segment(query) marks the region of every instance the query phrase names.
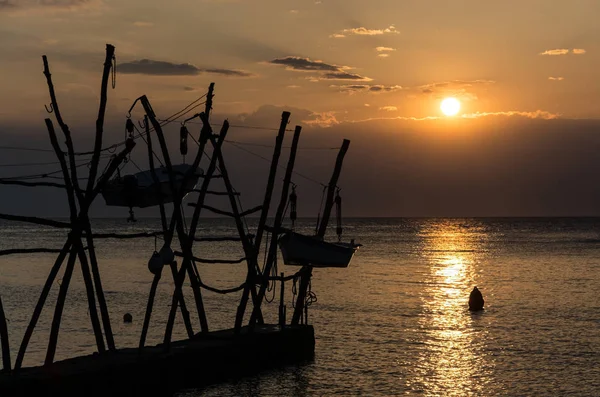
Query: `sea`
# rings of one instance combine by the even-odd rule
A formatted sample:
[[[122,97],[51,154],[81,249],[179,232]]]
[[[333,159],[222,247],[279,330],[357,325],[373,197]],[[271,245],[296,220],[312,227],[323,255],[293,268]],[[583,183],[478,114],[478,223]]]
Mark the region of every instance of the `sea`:
[[[178,391],[177,396],[401,396],[600,396],[600,218],[447,218],[425,219],[397,218],[345,219],[343,239],[363,244],[347,269],[314,269],[311,289],[317,299],[308,310],[308,321],[316,330],[315,360],[204,388]],[[161,239],[148,238],[135,240],[96,240],[103,284],[118,347],[137,347],[152,276],[147,267],[148,258],[162,245]],[[13,362],[25,329],[56,254],[25,254],[0,257],[0,294],[7,316]],[[80,269],[76,268],[66,301],[56,359],[93,353],[96,349]],[[61,248],[67,232],[33,225],[2,221],[0,228],[0,249],[35,247]],[[40,365],[44,358],[53,311],[62,274],[61,269],[28,348],[24,366]],[[203,291],[210,330],[232,328],[240,293],[221,295]],[[246,265],[242,264],[206,264],[198,267],[203,283],[218,288],[234,288],[244,281]],[[164,272],[158,290],[147,344],[156,344],[162,341],[173,287],[171,272]],[[93,228],[96,233],[160,231],[158,219],[140,219],[135,224],[129,223],[124,219],[94,219]],[[238,242],[196,243],[195,256],[213,259],[239,259],[244,255]],[[202,236],[234,236],[238,231],[229,219],[202,219],[197,233]],[[276,323],[280,289],[276,284],[267,297],[273,303],[264,303],[266,321]],[[468,311],[469,292],[477,285],[485,298],[485,311]],[[295,229],[306,234],[314,231],[315,219],[300,219]],[[178,315],[173,339],[185,339],[185,330]],[[298,268],[285,265],[279,257],[277,272],[292,275]],[[289,322],[293,288],[288,284],[285,297]],[[133,323],[123,323],[124,313],[133,315]],[[193,307],[190,288],[185,288],[186,299]],[[192,313],[195,330],[199,330],[198,318]],[[251,231],[256,220],[249,220]]]

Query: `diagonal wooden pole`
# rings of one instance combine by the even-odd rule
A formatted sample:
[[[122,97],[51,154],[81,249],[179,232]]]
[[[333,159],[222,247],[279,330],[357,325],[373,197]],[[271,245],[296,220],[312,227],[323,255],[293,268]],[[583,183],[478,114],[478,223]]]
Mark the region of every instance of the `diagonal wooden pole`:
[[[273,226],[274,228],[267,256],[265,268],[262,275],[261,286],[258,294],[257,303],[250,319],[250,326],[253,327],[259,319],[258,314],[268,286],[269,281],[265,278],[270,274],[272,267],[275,262],[277,254],[277,250],[278,230],[281,226],[289,193],[289,189],[293,172],[298,145],[301,131],[301,126],[296,126],[292,143],[283,184],[280,201],[277,210]]]
[[[331,212],[334,202],[334,196],[340,174],[342,169],[343,161],[350,144],[350,140],[344,139],[336,160],[333,173],[328,186],[328,191],[323,214],[316,237],[323,239],[325,236]],[[304,266],[302,269],[302,274],[298,291],[295,310],[292,319],[292,325],[297,325],[301,320],[304,308],[307,290],[312,276],[312,266]]]
[[[10,355],[9,340],[7,323],[5,314],[2,302],[1,295],[0,297],[0,340],[3,369],[8,372],[12,371],[11,370],[11,360]]]

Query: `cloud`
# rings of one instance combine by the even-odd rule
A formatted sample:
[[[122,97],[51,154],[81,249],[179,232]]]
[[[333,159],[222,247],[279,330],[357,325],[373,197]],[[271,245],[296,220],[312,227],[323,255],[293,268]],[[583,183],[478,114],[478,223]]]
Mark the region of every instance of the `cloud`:
[[[548,80],[555,81],[563,81],[564,79],[564,77],[548,77]]]
[[[539,54],[540,55],[552,56],[567,55],[570,53],[576,55],[582,55],[586,53],[586,49],[571,49],[573,50],[565,49],[554,49],[550,50],[547,50]]]
[[[537,110],[532,112],[520,111],[512,111],[490,112],[478,112],[470,114],[464,114],[460,117],[469,119],[476,118],[494,116],[519,116],[534,119],[543,119],[548,120],[560,118],[560,114],[553,113],[541,110]]]
[[[318,60],[311,60],[310,58],[306,58],[291,56],[273,59],[268,63],[285,66],[287,70],[306,72],[322,72],[318,77],[312,76],[308,80],[315,82],[322,80],[344,80],[367,81],[372,81],[372,79],[358,74],[347,72],[352,68],[348,66],[342,66],[328,63]]]
[[[309,126],[315,126],[325,128],[331,127],[340,123],[335,116],[335,112],[329,111],[327,112],[315,112],[310,115],[313,119],[304,120],[301,122]]]
[[[165,76],[191,76],[203,73],[209,73],[235,77],[252,77],[253,74],[243,71],[219,68],[199,68],[191,64],[177,64],[169,62],[146,59],[118,64],[118,72],[128,74],[139,74]]]
[[[193,87],[188,86],[184,86],[183,88],[184,90],[189,92],[196,91],[197,91],[197,89]]]
[[[379,110],[381,110],[389,112],[394,112],[398,110],[396,106],[384,106],[379,108]]]
[[[432,95],[438,98],[446,96],[456,96],[463,100],[476,100],[479,98],[472,92],[470,92],[474,87],[495,84],[496,82],[492,80],[482,80],[457,80],[427,84],[416,87],[416,90],[420,91],[421,94]]]
[[[98,0],[29,0],[0,0],[0,12],[4,10],[10,11],[11,10],[18,10],[34,8],[59,9],[70,9],[101,2]]]
[[[382,58],[386,58],[389,57],[389,54],[385,53],[381,53],[383,54],[378,54],[378,57]]]
[[[375,50],[378,52],[387,52],[396,51],[396,49],[389,47],[387,47],[380,46],[375,48]]]
[[[556,56],[561,55],[566,55],[570,52],[569,51],[568,49],[555,49],[551,50],[547,50],[539,54],[540,55]]]
[[[372,81],[372,79],[367,77],[361,76],[357,74],[349,73],[347,72],[341,71],[339,72],[334,72],[324,73],[322,76],[323,79],[334,80],[346,80],[367,81]]]
[[[344,67],[325,63],[319,60],[310,60],[309,58],[305,58],[292,56],[281,58],[277,58],[273,60],[269,61],[269,63],[273,64],[286,66],[286,70],[303,71],[327,71],[336,72],[343,69],[348,67]]]
[[[133,23],[134,26],[139,27],[153,27],[154,25],[154,23],[145,21],[137,21]]]
[[[390,26],[384,29],[368,29],[364,27],[352,28],[343,30],[339,33],[335,33],[329,36],[335,38],[343,38],[349,35],[370,36],[388,34],[399,34],[394,25],[390,25]]]
[[[382,85],[372,85],[355,84],[351,85],[332,85],[329,87],[337,89],[342,92],[350,93],[363,92],[367,92],[376,93],[397,91],[403,89],[403,87],[399,85],[388,86]]]

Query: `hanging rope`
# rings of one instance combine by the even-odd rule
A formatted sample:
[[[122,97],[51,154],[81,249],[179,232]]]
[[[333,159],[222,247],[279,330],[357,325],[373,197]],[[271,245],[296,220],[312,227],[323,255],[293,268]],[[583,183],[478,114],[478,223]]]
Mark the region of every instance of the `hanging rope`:
[[[341,240],[343,228],[342,230],[342,202],[341,198],[339,194],[341,189],[337,188],[336,193],[335,201],[336,209],[336,214],[337,224],[336,231],[338,238],[338,242],[342,241]]]
[[[295,222],[297,218],[297,197],[295,189],[296,189],[296,185],[292,183],[292,191],[290,195],[289,201],[290,205],[290,218],[292,223],[291,230],[295,230]]]
[[[317,219],[315,231],[315,235],[319,234],[318,233],[320,222],[321,212],[323,208],[327,186],[323,185],[322,197],[318,214]]]
[[[117,64],[116,59],[116,55],[113,55],[112,60],[112,69],[111,73],[112,81],[112,88],[115,89],[116,87],[116,70]]]

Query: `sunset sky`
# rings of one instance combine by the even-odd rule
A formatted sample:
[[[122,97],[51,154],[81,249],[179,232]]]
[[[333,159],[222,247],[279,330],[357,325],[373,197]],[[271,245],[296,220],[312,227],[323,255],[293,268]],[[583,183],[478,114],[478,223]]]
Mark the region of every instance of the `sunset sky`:
[[[599,2],[595,0],[507,0],[500,2],[461,0],[334,0],[309,1],[255,0],[140,1],[80,0],[0,0],[0,139],[48,145],[43,123],[48,96],[42,69],[41,54],[48,55],[63,112],[70,125],[94,125],[105,43],[114,44],[117,56],[117,86],[109,94],[109,125],[119,126],[109,136],[122,137],[122,120],[133,99],[146,93],[160,117],[170,115],[203,94],[211,80],[216,82],[215,119],[230,118],[277,127],[282,109],[292,110],[292,123],[307,126],[306,145],[338,145],[344,136],[353,139],[343,180],[351,194],[369,196],[370,209],[349,203],[350,214],[384,216],[539,215],[600,214],[600,191],[581,175],[600,169],[593,147],[598,148],[600,87],[597,70],[600,62]],[[461,101],[461,112],[454,118],[445,117],[440,110],[440,100],[452,96]],[[326,182],[336,152],[328,152],[322,169],[305,169]],[[543,193],[557,184],[556,175],[571,184],[569,197]],[[234,138],[269,141],[273,135],[245,132]],[[17,154],[0,152],[4,163],[20,159]],[[447,193],[457,198],[442,205],[436,198]],[[526,159],[540,159],[536,164],[514,165]],[[403,186],[420,174],[419,185]],[[2,170],[1,176],[13,175],[17,170]],[[504,149],[507,156],[490,161]],[[479,178],[474,170],[488,170]],[[492,185],[503,174],[507,179]],[[90,142],[90,133],[80,139]],[[438,161],[448,161],[440,170]],[[559,150],[571,146],[568,154]]]

